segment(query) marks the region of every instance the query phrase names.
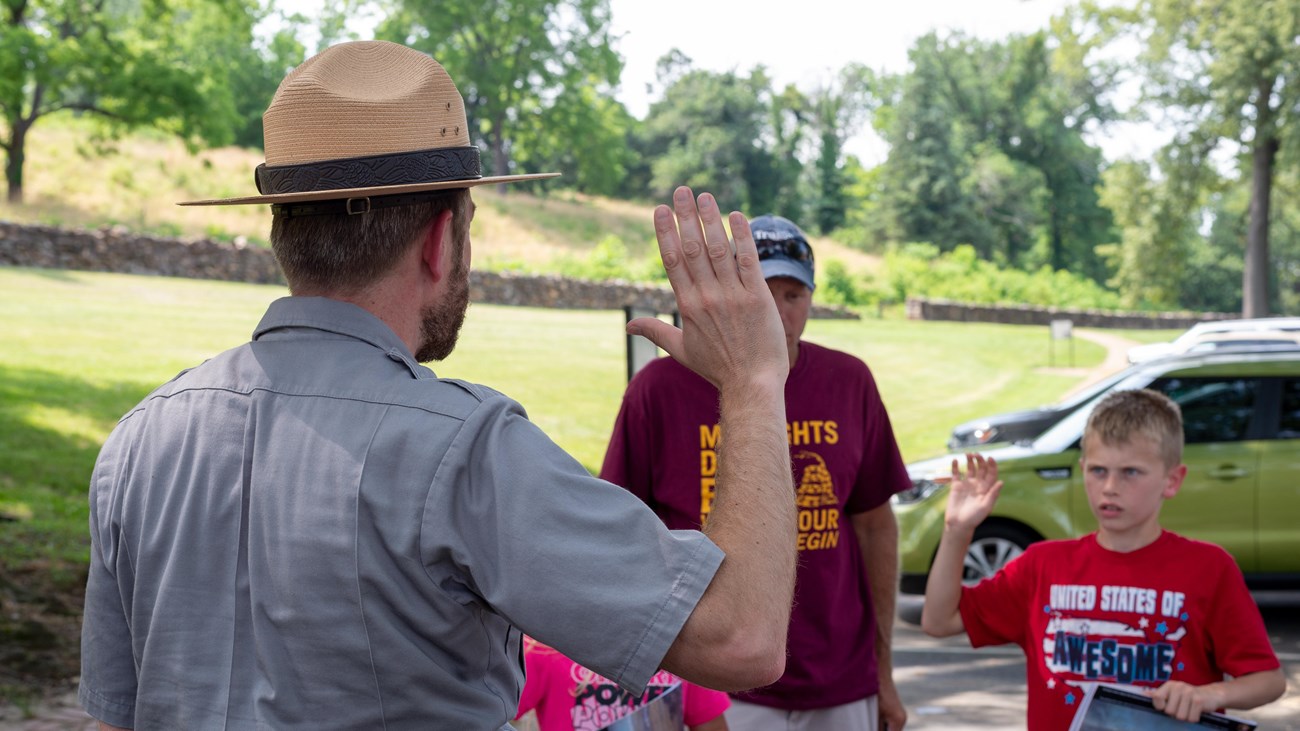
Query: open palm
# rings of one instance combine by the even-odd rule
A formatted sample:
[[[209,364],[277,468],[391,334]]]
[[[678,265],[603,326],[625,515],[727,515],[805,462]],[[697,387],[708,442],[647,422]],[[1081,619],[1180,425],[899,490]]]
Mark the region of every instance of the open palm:
[[[966,458],[966,469],[964,475],[956,458],[952,463],[952,476],[945,519],[946,525],[950,527],[975,529],[990,514],[1000,492],[1003,483],[997,479],[997,465],[995,459],[967,453]]]

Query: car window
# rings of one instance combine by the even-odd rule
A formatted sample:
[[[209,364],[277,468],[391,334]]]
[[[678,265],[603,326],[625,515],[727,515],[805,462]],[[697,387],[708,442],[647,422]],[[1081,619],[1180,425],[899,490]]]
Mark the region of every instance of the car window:
[[[1283,439],[1295,439],[1300,438],[1300,379],[1288,378],[1283,381],[1280,403],[1280,413],[1278,438]]]
[[[1158,379],[1151,384],[1150,388],[1164,393],[1180,405],[1184,426],[1185,442],[1189,444],[1213,442],[1231,442],[1244,440],[1252,418],[1258,380],[1253,378],[1221,377],[1171,377]]]

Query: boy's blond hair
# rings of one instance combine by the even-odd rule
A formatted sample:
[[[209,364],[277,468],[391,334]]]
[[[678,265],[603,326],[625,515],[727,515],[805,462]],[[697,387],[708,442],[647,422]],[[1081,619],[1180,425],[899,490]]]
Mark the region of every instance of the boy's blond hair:
[[[1181,463],[1184,437],[1180,407],[1165,395],[1148,389],[1115,391],[1104,397],[1089,416],[1081,443],[1085,451],[1089,437],[1095,437],[1105,444],[1114,446],[1130,443],[1136,437],[1144,437],[1154,442],[1166,467],[1171,469]]]

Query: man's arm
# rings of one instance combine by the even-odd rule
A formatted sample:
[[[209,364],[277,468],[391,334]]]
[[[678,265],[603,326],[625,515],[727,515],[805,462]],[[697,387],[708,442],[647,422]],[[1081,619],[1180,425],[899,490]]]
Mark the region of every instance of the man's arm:
[[[900,731],[906,723],[907,715],[892,677],[892,628],[896,604],[898,577],[898,527],[890,502],[886,501],[881,506],[865,512],[852,515],[851,520],[863,558],[863,564],[871,594],[876,624],[875,648],[880,689],[878,695],[881,729],[885,731]]]
[[[1248,710],[1276,700],[1286,691],[1286,680],[1281,668],[1272,670],[1250,673],[1233,679],[1198,686],[1179,681],[1170,681],[1155,689],[1146,692],[1152,697],[1155,708],[1163,711],[1168,715],[1184,721],[1197,721],[1203,711],[1213,711],[1219,708]]]
[[[952,463],[952,475],[943,533],[927,582],[922,618],[922,628],[928,634],[938,637],[952,636],[963,631],[964,626],[959,610],[964,560],[975,529],[990,513],[1002,486],[1002,482],[997,480],[996,462],[992,459],[985,460],[983,456],[967,454],[967,474],[963,476],[955,458]]]
[[[682,330],[650,317],[629,322],[628,332],[645,336],[719,389],[721,415],[716,496],[706,533],[727,555],[662,662],[664,668],[690,681],[719,690],[739,690],[770,684],[783,674],[796,559],[796,516],[785,424],[784,384],[789,364],[781,323],[762,271],[746,218],[737,212],[730,215],[734,252],[715,200],[706,192],[696,201],[690,189],[682,186],[674,192],[673,208],[657,207],[654,220],[661,255],[682,316]]]

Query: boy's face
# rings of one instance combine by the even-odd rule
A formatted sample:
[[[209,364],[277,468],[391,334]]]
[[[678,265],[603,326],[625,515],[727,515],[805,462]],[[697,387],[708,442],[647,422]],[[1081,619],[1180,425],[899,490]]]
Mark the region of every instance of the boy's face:
[[[1161,456],[1158,443],[1148,437],[1136,436],[1124,443],[1108,444],[1090,435],[1083,444],[1083,456],[1080,461],[1083,472],[1085,489],[1091,509],[1098,522],[1098,541],[1107,549],[1121,551],[1136,550],[1156,540],[1160,536],[1159,511],[1164,500],[1176,494],[1186,473],[1185,465],[1166,466]]]

